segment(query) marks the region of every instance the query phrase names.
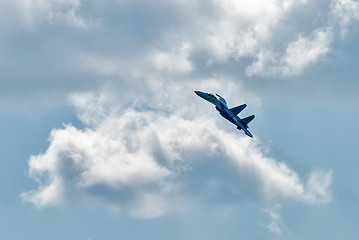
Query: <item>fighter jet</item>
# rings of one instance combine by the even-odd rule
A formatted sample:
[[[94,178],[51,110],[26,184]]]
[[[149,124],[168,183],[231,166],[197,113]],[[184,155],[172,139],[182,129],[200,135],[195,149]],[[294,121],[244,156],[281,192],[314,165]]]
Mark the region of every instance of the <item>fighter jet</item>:
[[[194,91],[197,95],[215,105],[216,110],[220,113],[219,114],[232,123],[238,127],[236,128],[240,130],[242,129],[246,135],[247,135],[253,139],[253,135],[248,131],[248,123],[252,121],[253,120],[255,116],[253,115],[247,117],[242,119],[237,116],[247,105],[245,104],[236,107],[230,108],[228,108],[227,104],[224,98],[217,94],[206,93],[199,91]]]

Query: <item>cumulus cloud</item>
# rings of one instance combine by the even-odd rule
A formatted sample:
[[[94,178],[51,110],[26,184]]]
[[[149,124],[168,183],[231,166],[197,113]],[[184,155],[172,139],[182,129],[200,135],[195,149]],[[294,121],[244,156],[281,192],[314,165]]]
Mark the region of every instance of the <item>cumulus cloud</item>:
[[[219,128],[210,117],[198,117],[199,108],[186,109],[193,104],[187,94],[193,94],[191,90],[201,88],[220,92],[234,100],[238,100],[238,89],[245,88],[242,80],[226,77],[220,74],[203,77],[211,64],[222,66],[231,61],[244,65],[248,75],[299,75],[310,65],[319,61],[328,53],[331,40],[331,28],[304,29],[309,35],[290,25],[285,32],[281,30],[294,11],[304,12],[309,3],[305,1],[235,1],[223,0],[201,1],[146,1],[118,1],[113,5],[115,14],[105,7],[97,9],[96,14],[104,18],[106,23],[88,36],[78,34],[76,41],[62,41],[67,54],[56,66],[61,66],[70,59],[76,59],[73,63],[75,71],[93,75],[106,83],[78,84],[90,88],[106,85],[114,88],[97,95],[87,94],[81,95],[73,94],[71,100],[78,112],[83,128],[70,125],[51,131],[49,147],[45,152],[31,157],[29,163],[29,175],[39,183],[38,188],[22,194],[23,198],[40,207],[78,201],[104,202],[119,208],[128,210],[132,215],[140,217],[154,217],[178,208],[178,200],[198,198],[207,203],[240,203],[246,201],[272,201],[276,199],[299,201],[310,203],[324,203],[330,201],[331,172],[313,172],[308,179],[304,179],[286,165],[266,156],[258,143],[235,133],[229,133]],[[88,26],[89,20],[83,16],[92,16],[93,7],[84,8],[91,1],[69,0],[64,1],[29,0],[15,2],[29,25],[35,25],[45,21],[54,26],[60,25],[82,27]],[[112,91],[117,93],[117,107],[108,103],[112,101],[107,94]],[[146,10],[147,16],[133,20],[131,14]],[[72,44],[85,38],[89,42],[85,44]],[[260,102],[257,97],[251,95],[250,100]],[[117,15],[117,10],[122,11],[121,20]],[[69,89],[64,95],[75,90],[70,85]],[[158,11],[159,4],[167,11]],[[244,98],[249,91],[241,91]]]
[[[138,52],[136,48],[143,46],[133,46],[133,54],[129,56],[115,50],[113,53],[106,55],[87,52],[81,55],[80,59],[84,68],[91,71],[95,70],[106,75],[118,75],[135,65],[147,72],[158,72],[164,75],[188,74],[200,71],[196,66],[201,64],[202,59],[201,54],[205,54],[208,65],[215,63],[224,64],[228,61],[235,61],[240,65],[245,65],[245,61],[254,62],[246,67],[246,73],[250,76],[257,75],[266,76],[279,75],[288,76],[300,74],[304,68],[310,64],[321,60],[328,52],[319,47],[329,48],[331,34],[327,31],[312,31],[322,33],[326,39],[320,38],[321,34],[308,36],[295,26],[286,26],[285,22],[292,18],[291,13],[298,11],[306,11],[309,7],[307,1],[254,1],[250,3],[243,1],[215,0],[205,2],[201,1],[174,1],[170,3],[166,1],[154,1],[146,2],[144,6],[160,5],[167,10],[168,14],[153,12],[153,8],[148,7],[149,15],[158,14],[167,21],[159,26],[152,26],[150,21],[139,24],[138,31],[144,31],[140,25],[145,25],[154,30],[154,35],[147,34],[147,40],[150,46]],[[130,2],[125,1],[115,6],[131,11],[138,1]],[[301,45],[302,49],[308,51],[303,53],[304,57],[299,57],[293,53],[295,45]],[[80,1],[75,3],[73,8],[78,10],[81,6]],[[137,41],[138,34],[134,28],[133,38]],[[127,29],[128,26],[119,24],[121,29]],[[300,63],[293,64],[293,58]],[[298,37],[297,41],[288,41]],[[130,18],[126,14],[123,18]],[[282,31],[283,27],[289,31]]]
[[[247,67],[246,71],[248,75],[273,75],[292,76],[301,74],[307,67],[325,57],[330,51],[330,45],[332,41],[332,29],[322,30],[314,30],[308,37],[306,37],[299,35],[297,39],[288,44],[284,54],[281,56],[276,52],[263,50],[258,54],[257,59],[252,65]]]
[[[318,13],[323,3],[315,5],[304,1],[254,1],[250,3],[243,1],[215,0],[209,2],[195,1],[175,1],[170,4],[166,2],[150,2],[155,5],[159,3],[170,12],[171,16],[163,16],[173,21],[174,26],[156,30],[161,39],[152,43],[151,47],[141,52],[140,56],[130,57],[131,62],[140,62],[145,71],[160,72],[165,75],[171,74],[196,73],[202,70],[197,68],[203,60],[202,54],[206,55],[207,66],[213,64],[224,64],[228,61],[235,61],[240,66],[245,66],[245,71],[248,76],[281,76],[288,77],[298,75],[311,65],[322,60],[329,53],[334,34],[332,21],[318,20]],[[99,65],[99,70],[106,74],[111,73],[117,74],[127,67],[125,59],[120,56],[102,57],[92,56],[88,58],[88,54],[84,58],[88,64],[88,68],[93,69],[95,65]],[[290,25],[286,22],[294,21],[293,16],[304,15],[304,13],[311,16],[306,20],[309,24],[297,25]],[[311,24],[310,20],[319,22],[322,24]],[[131,5],[128,1],[121,6]],[[320,15],[328,17],[328,12]],[[202,11],[204,6],[206,11]],[[337,10],[332,12],[341,12]]]
[[[193,64],[189,59],[190,54],[191,52],[191,48],[190,44],[186,43],[182,43],[178,48],[179,49],[174,49],[173,51],[167,52],[156,52],[152,58],[154,60],[155,66],[158,71],[168,73],[166,72],[173,73],[189,73],[194,69]]]
[[[194,43],[199,49],[204,49],[210,53],[215,61],[224,61],[232,58],[239,62],[245,59],[255,60],[263,59],[263,54],[274,50],[279,53],[275,42],[279,39],[276,35],[284,25],[283,20],[290,18],[291,13],[297,8],[301,9],[305,7],[307,1],[251,1],[251,4],[246,1],[213,0],[211,5],[212,13],[209,17],[201,13],[203,20],[199,22],[202,24],[194,25],[196,28],[193,35]],[[280,44],[285,44],[288,37],[291,37],[292,32],[288,31],[286,38],[278,40]],[[252,76],[258,72],[251,71]],[[261,61],[261,64],[266,64],[266,61]]]
[[[41,207],[77,202],[84,203],[103,203],[129,212],[132,216],[146,218],[160,216],[166,212],[178,210],[184,202],[198,199],[205,203],[214,205],[223,204],[235,204],[251,201],[257,202],[278,200],[299,201],[307,203],[320,203],[330,201],[331,172],[313,172],[309,180],[301,179],[297,173],[285,164],[265,156],[257,142],[237,132],[230,133],[220,129],[211,118],[197,117],[186,118],[179,113],[129,109],[118,111],[104,111],[104,105],[109,104],[95,96],[87,95],[73,98],[76,105],[79,109],[80,119],[84,125],[83,129],[66,124],[62,129],[53,129],[50,136],[48,149],[43,153],[31,156],[29,163],[29,176],[38,182],[38,188],[22,194],[23,199]],[[97,120],[90,121],[91,117]]]
[[[140,90],[141,94],[146,94],[147,88],[164,86],[164,79],[176,79],[180,85],[189,80],[200,82],[200,78],[233,76],[232,83],[242,84],[243,75],[267,77],[280,76],[287,78],[302,74],[307,69],[326,58],[336,37],[335,24],[341,23],[342,28],[348,28],[357,18],[356,12],[357,4],[353,1],[331,1],[330,13],[326,12],[329,7],[327,2],[293,1],[286,0],[276,1],[231,1],[227,0],[195,1],[166,1],[162,0],[136,1],[107,1],[100,3],[96,1],[66,0],[29,0],[1,3],[0,16],[3,20],[0,29],[3,33],[4,39],[0,47],[2,65],[1,81],[12,89],[3,92],[4,102],[23,102],[26,110],[30,101],[39,108],[44,104],[42,100],[45,96],[52,105],[61,104],[69,94],[100,87],[108,83],[126,88],[128,92]],[[11,24],[24,21],[37,31],[24,31],[13,28]],[[93,19],[102,19],[96,28],[87,28],[94,23]],[[86,28],[86,31],[74,31],[73,27]],[[234,71],[227,71],[229,66],[233,66]],[[21,64],[22,72],[16,71]],[[14,92],[9,100],[8,94]],[[44,24],[48,27],[36,27]]]
[[[326,55],[329,51],[329,45],[331,41],[331,31],[318,31],[320,30],[314,32],[310,38],[306,38],[301,36],[295,41],[288,45],[284,59],[284,64],[283,75],[297,75],[303,71],[307,66],[318,61],[322,57]]]

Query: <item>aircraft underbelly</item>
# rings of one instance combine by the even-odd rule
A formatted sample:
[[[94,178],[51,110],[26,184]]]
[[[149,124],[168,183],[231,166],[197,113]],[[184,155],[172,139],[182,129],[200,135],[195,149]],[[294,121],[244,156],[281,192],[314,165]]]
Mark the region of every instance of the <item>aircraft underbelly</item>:
[[[224,117],[226,119],[232,123],[236,125],[238,125],[234,119],[226,112],[222,110],[219,110],[220,115]]]

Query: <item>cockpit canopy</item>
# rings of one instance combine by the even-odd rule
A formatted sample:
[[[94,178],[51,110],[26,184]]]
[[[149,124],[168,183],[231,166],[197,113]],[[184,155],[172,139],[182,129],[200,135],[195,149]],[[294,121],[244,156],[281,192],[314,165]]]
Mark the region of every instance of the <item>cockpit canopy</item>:
[[[224,98],[217,94],[215,94],[215,95],[211,93],[207,93],[207,95],[220,101],[222,104],[227,106],[227,104]]]
[[[223,103],[223,104],[227,106],[227,104],[224,98],[217,94],[215,95],[218,96],[219,101]]]

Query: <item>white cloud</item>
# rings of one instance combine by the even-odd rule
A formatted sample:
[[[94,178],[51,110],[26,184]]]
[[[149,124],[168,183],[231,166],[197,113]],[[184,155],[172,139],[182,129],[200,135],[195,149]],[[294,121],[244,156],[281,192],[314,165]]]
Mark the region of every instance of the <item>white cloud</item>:
[[[74,98],[80,111],[80,118],[87,127],[80,129],[67,124],[61,129],[53,129],[49,140],[51,144],[44,153],[32,156],[29,162],[29,175],[39,183],[39,188],[22,194],[23,199],[41,207],[78,201],[84,203],[90,201],[106,203],[117,208],[129,211],[132,216],[147,218],[156,217],[168,211],[177,211],[179,202],[185,199],[198,199],[209,204],[219,204],[233,202],[238,203],[246,201],[269,201],[281,199],[313,203],[330,201],[329,191],[332,173],[314,172],[306,185],[298,174],[283,163],[265,156],[256,142],[238,132],[229,133],[218,128],[211,118],[197,117],[184,119],[180,114],[148,111],[137,111],[130,109],[121,112],[113,111],[104,114],[104,103],[99,98],[88,96]],[[88,121],[91,116],[96,121]]]
[[[24,93],[31,94],[31,101],[41,108],[43,97],[54,99],[52,105],[60,104],[70,92],[83,91],[110,83],[116,83],[129,92],[143,89],[150,88],[154,85],[160,88],[167,84],[164,79],[176,79],[182,85],[188,84],[189,80],[196,81],[202,77],[219,77],[237,75],[232,79],[239,79],[243,71],[249,76],[281,76],[288,77],[304,73],[310,66],[324,59],[331,51],[331,45],[336,34],[327,21],[318,21],[322,24],[311,24],[316,20],[310,10],[313,8],[319,11],[318,7],[306,1],[235,1],[223,0],[201,1],[125,1],[121,3],[109,1],[102,3],[91,1],[69,0],[62,1],[38,0],[18,0],[13,3],[2,3],[3,22],[24,21],[35,27],[44,23],[48,23],[46,28],[37,28],[36,32],[30,33],[3,34],[6,42],[0,48],[3,58],[3,73],[1,79],[9,85],[17,95],[8,102],[22,101],[29,105],[29,98]],[[331,6],[336,15],[343,16],[342,12],[348,12],[349,19],[355,19],[355,11],[350,11],[352,5],[355,10],[356,3],[349,2],[342,6],[336,0]],[[68,26],[85,27],[92,26],[92,19],[103,19],[103,23],[96,28],[87,28],[87,31],[74,31]],[[295,17],[302,16],[309,11],[308,16],[300,25]],[[237,64],[236,71],[225,72],[228,66]],[[19,64],[24,66],[22,75],[16,71]],[[21,14],[12,14],[14,5],[20,10]],[[16,44],[20,44],[25,49],[16,51]],[[160,5],[167,11],[158,11]],[[26,84],[31,78],[34,84]],[[52,29],[61,26],[59,31]],[[230,80],[234,83],[242,80]],[[329,14],[320,12],[325,16]],[[6,96],[10,91],[5,91]],[[30,108],[27,104],[25,109]]]
[[[203,59],[200,54],[205,54],[206,61],[222,65],[229,61],[238,62],[239,68],[244,67],[248,76],[287,76],[299,75],[312,65],[322,60],[329,52],[335,32],[331,30],[334,21],[322,20],[334,16],[336,21],[346,29],[350,22],[358,20],[357,1],[337,0],[331,2],[331,13],[322,12],[326,3],[314,4],[305,0],[297,1],[292,0],[268,1],[258,0],[249,2],[245,1],[216,0],[208,1],[121,1],[110,1],[100,4],[93,1],[69,0],[18,0],[14,2],[23,15],[16,17],[24,20],[31,26],[47,21],[52,26],[64,25],[68,26],[87,27],[94,23],[93,19],[104,19],[104,23],[91,34],[72,40],[62,46],[69,56],[60,61],[67,61],[81,55],[82,65],[88,65],[84,68],[76,68],[78,72],[96,71],[106,75],[121,75],[134,66],[138,66],[137,73],[143,68],[146,73],[151,72],[160,73],[165,76],[196,73],[201,70],[196,68]],[[132,9],[146,10],[149,16],[155,16],[154,20],[140,17],[134,19],[136,12]],[[123,13],[119,19],[107,13],[116,11]],[[169,11],[155,12],[159,5]],[[99,36],[109,36],[105,39],[117,39],[112,41],[105,40]],[[298,23],[297,16],[306,18]],[[85,48],[80,44],[86,38]],[[145,26],[149,33],[145,32],[141,27]],[[108,10],[107,6],[119,8]],[[140,4],[144,9],[134,7]],[[132,54],[122,54],[127,50]],[[131,11],[126,15],[126,8]],[[44,35],[49,36],[44,28]],[[38,58],[45,59],[46,55]]]
[[[281,67],[278,63],[278,57],[274,52],[266,50],[261,50],[257,56],[257,58],[253,63],[252,65],[246,67],[246,72],[248,76],[259,75],[275,75],[279,72]]]
[[[173,46],[168,50],[164,50],[161,48],[154,47],[141,52],[139,56],[135,54],[126,57],[126,60],[121,53],[110,56],[89,55],[88,53],[80,54],[77,57],[80,67],[88,71],[100,74],[102,76],[117,76],[115,77],[124,76],[132,78],[155,75],[161,77],[171,77],[182,76],[190,73],[195,70],[194,64],[191,60],[192,52],[192,47],[190,43],[186,42],[180,42],[177,46]]]
[[[286,49],[286,53],[284,57],[284,64],[283,75],[297,75],[301,73],[305,68],[314,63],[318,61],[321,57],[325,56],[330,51],[329,46],[331,42],[331,30],[322,31],[318,30],[313,32],[309,39],[301,36],[295,41],[290,43]]]
[[[140,65],[148,72],[148,65],[152,71],[160,72],[165,75],[172,74],[191,73],[196,71],[196,58],[203,53],[207,54],[207,62],[224,63],[229,59],[235,59],[238,63],[244,59],[252,60],[256,63],[247,70],[248,75],[267,74],[268,69],[270,74],[282,75],[282,71],[275,71],[273,65],[277,63],[282,57],[283,52],[277,48],[282,49],[282,46],[299,33],[295,31],[295,26],[291,26],[291,30],[286,33],[281,30],[285,22],[294,10],[305,11],[306,1],[254,1],[249,3],[244,1],[214,0],[212,1],[175,1],[170,3],[160,1],[164,6],[170,9],[174,8],[171,16],[166,16],[174,21],[170,28],[160,29],[157,34],[162,37],[152,43],[151,47],[141,52],[139,56],[130,56],[133,65]],[[88,58],[88,52],[84,58],[91,69],[96,69],[92,66],[97,64],[104,73],[119,73],[125,68],[127,59],[123,59],[122,55],[105,57],[93,56]],[[131,2],[124,2],[121,7],[131,6]],[[146,4],[160,4],[156,0]]]
[[[309,194],[308,193],[307,200],[310,201],[316,202],[319,200],[325,203],[329,201],[331,198],[331,193],[328,189],[332,182],[332,171],[328,172],[314,171],[316,172],[311,173],[310,177],[308,181],[307,186]]]
[[[249,76],[256,75],[277,75],[288,76],[299,75],[309,66],[319,61],[329,53],[332,40],[332,29],[320,30],[319,29],[312,32],[309,37],[304,37],[299,35],[298,39],[289,43],[283,56],[270,50],[263,50],[259,52],[257,59],[254,63],[246,68],[246,72]]]
[[[200,48],[206,48],[214,57],[217,62],[233,58],[240,64],[241,60],[247,59],[253,62],[245,67],[248,76],[279,76],[288,77],[302,74],[310,66],[323,60],[331,51],[331,45],[336,34],[335,26],[339,21],[342,33],[347,31],[350,23],[359,20],[359,5],[357,1],[349,0],[333,0],[328,6],[332,12],[322,12],[326,3],[313,3],[305,1],[250,1],[213,0],[213,8],[218,9],[211,19],[203,21],[203,26],[196,26],[200,30],[195,38],[199,40],[196,44]],[[300,20],[305,25],[297,24],[288,25],[289,22],[299,22],[293,16],[306,18]]]
[[[186,43],[182,43],[179,48],[168,52],[156,52],[152,58],[155,64],[155,67],[158,71],[166,73],[189,73],[194,70],[193,64],[189,59],[190,54],[191,56],[191,48],[190,44]]]
[[[279,211],[282,207],[280,204],[275,204],[274,206],[268,209],[262,209],[264,212],[268,214],[269,219],[269,223],[268,223],[264,226],[271,232],[278,235],[282,235],[283,233],[283,231],[288,231],[283,221]]]
[[[162,38],[139,56],[132,57],[130,67],[139,63],[145,72],[151,71],[165,75],[175,75],[196,72],[196,60],[199,54],[206,53],[208,63],[225,63],[230,59],[242,64],[242,60],[249,60],[254,63],[246,67],[246,73],[250,76],[258,75],[265,76],[277,75],[286,77],[300,74],[309,66],[323,59],[330,51],[330,45],[332,41],[332,32],[328,23],[313,29],[309,27],[302,29],[294,25],[287,26],[293,12],[308,12],[306,8],[311,8],[306,1],[254,1],[250,3],[246,1],[215,0],[205,3],[201,1],[176,1],[172,4],[162,3],[168,6],[172,5],[176,10],[173,15],[184,15],[188,18],[180,18],[182,22],[176,22],[169,30],[159,31]],[[95,64],[106,73],[118,73],[129,67],[125,60],[119,57],[90,57],[88,63],[91,70]],[[290,39],[297,39],[291,43]],[[202,11],[204,6],[207,11]]]
[[[43,21],[54,24],[67,25],[78,27],[87,27],[88,23],[85,19],[78,14],[78,10],[81,5],[81,0],[16,0],[15,3],[21,12],[22,14],[21,18],[25,21],[25,24],[32,27],[38,23]]]
[[[338,19],[341,29],[342,37],[343,35],[344,37],[348,30],[349,25],[353,22],[358,21],[359,21],[359,3],[358,1],[348,0],[332,0],[330,5],[332,14],[334,15],[334,17]]]
[[[272,43],[275,38],[274,34],[280,27],[282,22],[287,16],[293,8],[305,5],[306,1],[263,1],[259,0],[250,2],[246,1],[214,0],[214,4],[213,8],[218,9],[219,14],[216,14],[214,18],[209,20],[210,22],[204,22],[204,25],[199,27],[204,29],[205,31],[200,38],[202,46],[208,44],[208,49],[212,52],[220,59],[233,57],[238,60],[244,57],[256,58],[260,52]]]

